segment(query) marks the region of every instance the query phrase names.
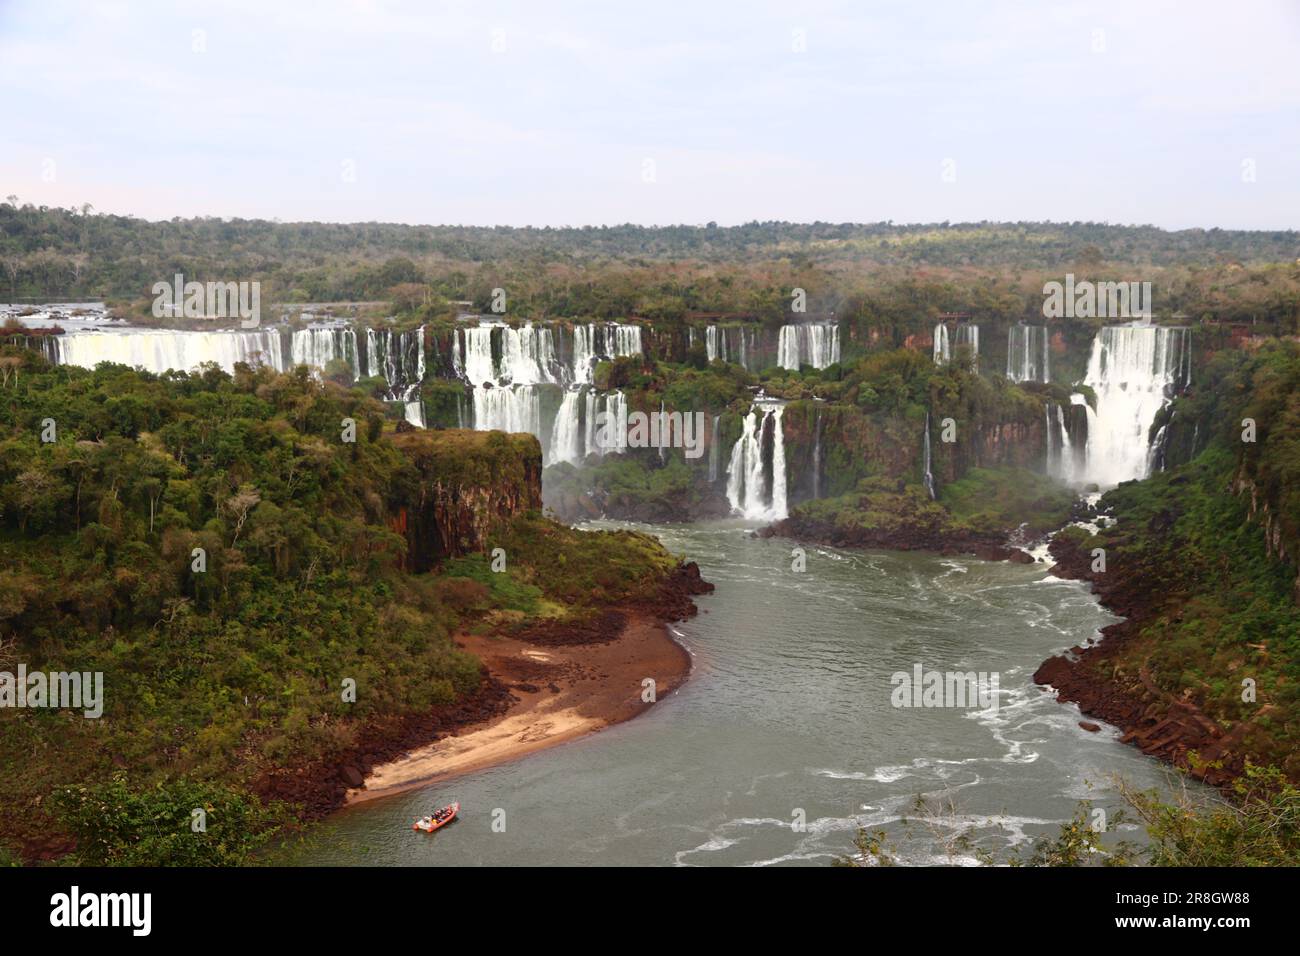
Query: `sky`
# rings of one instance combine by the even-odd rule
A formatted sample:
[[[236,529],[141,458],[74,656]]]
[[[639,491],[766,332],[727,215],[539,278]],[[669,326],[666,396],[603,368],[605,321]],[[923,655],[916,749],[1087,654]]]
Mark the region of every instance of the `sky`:
[[[897,222],[1055,220],[1257,229],[1300,229],[1300,0],[1061,2],[909,0],[902,2],[626,2],[420,3],[239,0],[217,4],[0,0],[0,197],[160,219],[193,216],[491,225],[738,223],[754,220]]]

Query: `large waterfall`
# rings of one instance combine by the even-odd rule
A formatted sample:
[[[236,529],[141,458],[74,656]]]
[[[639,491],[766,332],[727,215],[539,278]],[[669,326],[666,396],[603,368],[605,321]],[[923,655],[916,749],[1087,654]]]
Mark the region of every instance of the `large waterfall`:
[[[580,387],[565,391],[553,420],[545,460],[547,465],[563,462],[579,464],[592,454],[601,456],[626,450],[628,406],[626,396],[622,392],[600,393],[590,387]]]
[[[57,363],[91,368],[102,362],[118,363],[159,374],[169,371],[190,371],[207,362],[233,373],[236,363],[266,366],[281,372],[301,364],[320,371],[337,359],[345,364],[354,382],[366,374],[384,376],[393,390],[407,390],[424,377],[423,330],[397,334],[387,330],[367,330],[365,353],[359,348],[357,331],[344,325],[315,325],[288,333],[276,328],[213,331],[116,327],[76,330],[48,338],[47,356]]]
[[[741,436],[733,447],[727,473],[727,498],[733,510],[748,519],[772,521],[787,518],[787,477],[782,422],[783,406],[760,402],[753,407],[743,420]]]
[[[785,325],[781,327],[778,346],[778,365],[789,370],[797,370],[804,365],[810,365],[819,370],[839,361],[840,355],[839,328],[837,323]]]
[[[1010,328],[1008,340],[1008,351],[1006,377],[1016,382],[1030,381],[1047,383],[1050,377],[1048,336],[1046,327],[1017,325]]]
[[[600,396],[591,386],[595,364],[618,357],[643,354],[642,331],[638,324],[596,323],[574,326],[571,366],[561,361],[552,328],[527,325],[516,328],[497,322],[488,322],[458,331],[452,351],[455,371],[474,388],[474,429],[521,431],[535,435],[542,444],[547,465],[563,462],[578,463],[593,453],[602,455],[626,447],[627,398],[620,392]],[[543,408],[542,391],[550,385],[566,388],[551,419]],[[604,446],[596,421],[600,412],[608,412],[612,419]]]
[[[102,362],[117,363],[161,374],[169,370],[190,371],[205,363],[211,362],[232,373],[236,363],[263,364],[280,371],[287,369],[281,334],[273,329],[242,331],[191,331],[131,328],[74,331],[48,338],[47,357],[56,363],[91,368]]]
[[[547,451],[547,463],[582,460],[588,454],[623,449],[626,437],[610,437],[610,448],[598,448],[593,429],[598,410],[621,414],[626,434],[626,397],[619,393],[601,397],[590,386],[597,362],[643,353],[642,327],[635,324],[607,322],[575,326],[570,365],[561,354],[555,328],[526,324],[517,328],[495,320],[454,331],[451,347],[453,373],[473,388],[473,397],[459,417],[460,424],[482,430],[496,429],[534,433]],[[38,345],[51,362],[88,367],[110,361],[160,374],[170,370],[189,371],[210,362],[231,373],[238,363],[267,366],[281,373],[301,364],[319,372],[340,361],[351,381],[381,376],[387,384],[386,401],[402,404],[405,420],[422,428],[426,421],[420,388],[428,371],[425,327],[399,332],[390,329],[356,328],[341,322],[318,323],[293,331],[271,327],[252,330],[208,331],[144,328],[110,325],[99,314],[93,322],[42,313],[38,316],[67,326],[67,333],[40,337]],[[543,398],[543,389],[567,388],[557,403]]]
[[[1101,328],[1094,341],[1085,380],[1096,394],[1096,411],[1089,421],[1085,460],[1079,479],[1106,488],[1130,479],[1146,477],[1150,466],[1148,433],[1158,412],[1190,378],[1190,329],[1135,325]]]
[[[489,384],[475,388],[473,393],[474,427],[478,430],[497,430],[509,432],[527,432],[541,438],[541,411],[540,392],[528,386],[493,386]]]
[[[562,373],[557,359],[551,329],[526,325],[516,329],[504,324],[486,323],[459,331],[458,370],[475,387],[491,384],[529,385],[560,382]]]

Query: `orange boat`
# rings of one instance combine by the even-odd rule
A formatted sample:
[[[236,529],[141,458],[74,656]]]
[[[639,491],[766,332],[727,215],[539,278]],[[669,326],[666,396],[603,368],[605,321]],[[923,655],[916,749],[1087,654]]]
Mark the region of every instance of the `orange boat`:
[[[413,829],[431,833],[452,821],[458,813],[460,807],[459,803],[455,802],[430,815],[417,820],[413,825]]]

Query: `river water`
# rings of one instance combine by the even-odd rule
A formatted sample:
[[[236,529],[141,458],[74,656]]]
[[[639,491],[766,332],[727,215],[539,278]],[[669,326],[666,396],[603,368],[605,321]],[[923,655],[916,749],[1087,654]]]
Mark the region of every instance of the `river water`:
[[[311,847],[295,849],[286,862],[314,864],[456,865],[748,865],[826,863],[850,851],[857,826],[886,830],[902,863],[970,862],[946,853],[944,836],[969,829],[978,846],[997,854],[1056,831],[1084,798],[1111,812],[1122,804],[1109,782],[1116,774],[1141,787],[1167,788],[1171,772],[1119,741],[1113,727],[1092,734],[1077,726],[1081,714],[1033,685],[1030,676],[1046,657],[1088,639],[1113,619],[1076,583],[1053,579],[1042,564],[1030,566],[919,554],[808,549],[805,572],[793,571],[792,542],[753,538],[746,523],[730,522],[646,527],[676,553],[696,561],[717,591],[697,599],[701,614],[675,627],[695,660],[686,686],[632,721],[514,762],[341,812],[319,827]],[[997,707],[894,708],[891,675],[919,665],[928,670],[997,673]],[[411,831],[411,820],[454,799],[462,804],[462,819],[433,837]],[[949,807],[926,825],[911,823],[918,794]],[[1141,843],[1141,832],[1130,827],[1117,836]]]

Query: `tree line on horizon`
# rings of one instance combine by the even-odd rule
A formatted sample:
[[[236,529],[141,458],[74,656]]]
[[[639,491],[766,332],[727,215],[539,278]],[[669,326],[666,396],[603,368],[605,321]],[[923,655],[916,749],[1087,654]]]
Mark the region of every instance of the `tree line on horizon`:
[[[73,301],[102,298],[139,315],[147,310],[151,287],[180,273],[194,281],[260,280],[264,302],[376,302],[425,319],[454,311],[464,301],[485,312],[494,288],[507,289],[510,315],[518,317],[644,318],[672,322],[701,312],[779,321],[787,316],[793,287],[808,290],[809,311],[854,317],[866,301],[879,312],[989,311],[1032,318],[1041,304],[1042,282],[1070,271],[1082,277],[1153,279],[1164,311],[1199,318],[1207,313],[1229,322],[1292,319],[1300,307],[1300,231],[1182,230],[1090,223],[974,223],[894,224],[753,222],[739,225],[537,227],[421,226],[387,223],[285,223],[263,220],[197,218],[156,221],[95,212],[89,204],[73,209],[37,207],[11,196],[0,207],[0,293],[12,301]]]

